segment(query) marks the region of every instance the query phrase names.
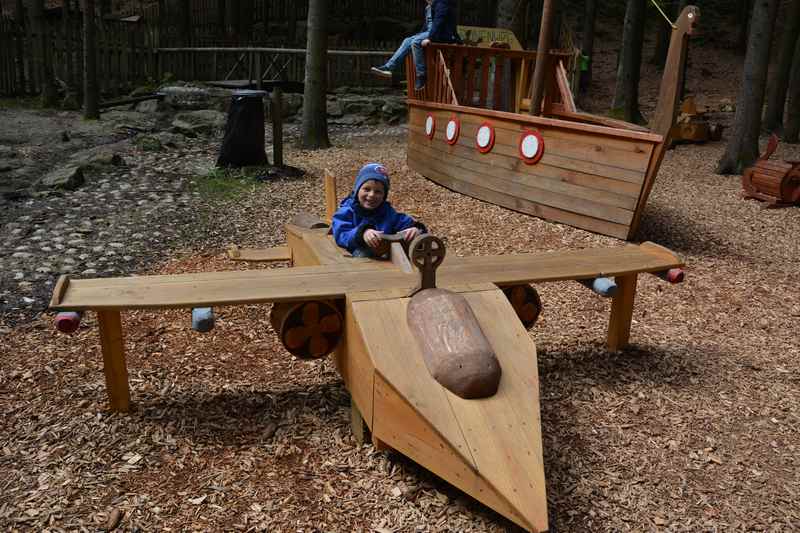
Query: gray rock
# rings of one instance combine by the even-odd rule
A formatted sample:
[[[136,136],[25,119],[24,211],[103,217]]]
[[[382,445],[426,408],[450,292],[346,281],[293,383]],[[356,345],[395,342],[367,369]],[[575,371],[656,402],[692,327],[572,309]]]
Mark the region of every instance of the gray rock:
[[[375,105],[370,99],[362,98],[351,98],[342,100],[342,108],[344,113],[348,115],[353,114],[357,114],[370,115],[378,111],[380,108]]]
[[[0,159],[0,172],[7,172],[18,169],[24,166],[21,161],[14,159]]]
[[[336,99],[329,99],[327,103],[327,116],[336,118],[343,116],[344,112],[342,105],[340,101]]]
[[[210,134],[224,126],[226,118],[225,114],[218,111],[207,109],[190,111],[177,114],[172,122],[172,127],[171,131],[174,133],[180,133],[187,136],[205,135]]]
[[[9,146],[5,145],[0,145],[0,158],[15,158],[17,155],[17,151],[13,148]]]
[[[125,162],[121,155],[113,150],[103,147],[99,147],[81,151],[76,153],[70,157],[70,162],[77,165],[84,166],[102,167],[113,166],[123,166]]]
[[[38,187],[42,188],[57,189],[74,190],[83,185],[85,181],[82,167],[74,164],[70,164],[53,170],[40,180]]]

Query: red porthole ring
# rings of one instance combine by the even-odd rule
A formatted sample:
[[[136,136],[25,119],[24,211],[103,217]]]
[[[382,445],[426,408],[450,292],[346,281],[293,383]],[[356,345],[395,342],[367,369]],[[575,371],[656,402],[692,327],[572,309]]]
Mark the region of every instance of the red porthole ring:
[[[453,145],[457,143],[459,137],[460,131],[460,122],[457,117],[453,116],[448,122],[446,126],[445,133],[445,139],[448,144]]]
[[[538,131],[530,130],[526,130],[521,133],[518,147],[520,155],[524,163],[531,165],[538,163],[544,153],[544,143],[542,135]]]
[[[428,114],[425,120],[424,129],[425,127],[425,133],[428,138],[432,140],[435,134],[436,124],[434,116],[432,114]]]
[[[480,153],[487,153],[492,150],[495,140],[495,131],[493,126],[488,122],[483,122],[478,128],[476,135],[476,146]]]

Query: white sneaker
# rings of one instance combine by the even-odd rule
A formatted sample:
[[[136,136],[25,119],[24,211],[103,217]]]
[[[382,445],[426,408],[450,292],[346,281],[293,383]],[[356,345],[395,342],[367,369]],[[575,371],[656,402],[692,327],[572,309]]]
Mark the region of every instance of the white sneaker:
[[[381,77],[385,77],[388,78],[392,77],[392,72],[388,70],[386,70],[381,67],[371,67],[371,72]]]

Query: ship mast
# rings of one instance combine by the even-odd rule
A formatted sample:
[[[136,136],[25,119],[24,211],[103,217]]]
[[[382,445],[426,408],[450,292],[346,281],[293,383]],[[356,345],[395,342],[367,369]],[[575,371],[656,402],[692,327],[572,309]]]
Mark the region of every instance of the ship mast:
[[[541,103],[544,92],[544,78],[548,61],[548,51],[550,46],[551,40],[553,11],[552,6],[555,0],[544,0],[537,51],[533,80],[531,91],[531,101],[529,113],[532,115],[540,115]]]

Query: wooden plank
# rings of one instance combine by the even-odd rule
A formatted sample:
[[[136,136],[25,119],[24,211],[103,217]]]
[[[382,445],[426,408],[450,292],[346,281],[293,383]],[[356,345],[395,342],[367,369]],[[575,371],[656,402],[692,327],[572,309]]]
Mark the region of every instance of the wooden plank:
[[[291,249],[287,246],[282,246],[262,249],[256,248],[243,248],[233,245],[227,249],[227,254],[230,259],[236,261],[259,262],[292,261]]]
[[[393,265],[397,267],[402,272],[409,274],[414,273],[414,270],[400,242],[392,242],[390,245],[390,259]]]
[[[592,193],[600,193],[593,200],[625,208],[635,206],[642,187],[638,184],[577,171],[566,169],[548,164],[547,159],[541,160],[537,165],[526,165],[518,157],[506,155],[501,150],[493,151],[489,154],[482,154],[478,160],[487,159],[489,164],[500,172],[504,170],[517,172],[524,176],[528,175],[554,180],[562,183],[576,186],[578,191],[585,189],[590,189]],[[449,157],[472,158],[475,147],[460,142],[455,145],[444,148]],[[424,151],[428,149],[434,150],[433,143],[425,137],[421,137],[415,129],[409,129],[409,146]],[[525,176],[523,180],[529,179]]]
[[[505,318],[517,316],[502,291],[496,290],[488,292],[466,293],[465,297],[474,313],[502,368],[502,378],[496,395],[478,401],[466,400],[450,394],[448,398],[475,460],[479,472],[499,493],[505,495],[511,503],[537,531],[548,530],[547,508],[540,419],[537,354],[533,341],[518,320]]]
[[[608,222],[628,227],[633,215],[632,211],[596,203],[570,195],[552,192],[541,187],[530,186],[497,177],[492,171],[491,166],[476,161],[473,165],[458,164],[443,155],[437,156],[431,153],[424,153],[413,148],[408,151],[408,160],[415,170],[422,160],[427,169],[436,173],[440,176],[453,175],[453,167],[458,168],[457,177],[452,179],[461,182],[465,192],[476,187],[481,187],[482,191],[475,188],[473,192],[480,193],[485,189],[526,202]],[[548,183],[559,184],[550,179],[536,184]],[[479,171],[468,167],[470,166],[483,166]]]
[[[362,331],[354,316],[352,299],[348,298],[345,307],[345,331],[340,345],[334,353],[334,358],[337,369],[351,395],[352,400],[357,407],[364,421],[369,427],[373,429],[373,392],[374,364],[365,346]]]
[[[558,61],[556,69],[556,79],[561,99],[567,111],[574,112],[577,110],[573,97],[566,71],[563,61]]]
[[[289,269],[271,269],[225,273],[233,275],[220,279],[220,273],[202,273],[162,280],[154,284],[149,276],[126,278],[87,280],[72,280],[61,303],[53,308],[57,310],[187,308],[249,304],[316,299],[341,299],[349,292],[361,290],[365,287],[377,287],[392,286],[412,288],[415,282],[414,278],[394,269],[375,269],[368,265],[360,271],[350,271],[338,272],[329,265],[321,267],[308,267]]]
[[[616,207],[631,211],[635,208],[640,188],[627,182],[618,181],[590,174],[566,170],[546,164],[542,161],[536,165],[526,165],[517,157],[511,157],[495,151],[483,155],[473,147],[466,145],[466,140],[455,145],[444,147],[436,147],[415,131],[410,131],[409,152],[419,152],[436,160],[444,158],[455,166],[492,175],[497,178],[585,200],[590,203]]]
[[[107,392],[109,398],[111,411],[128,412],[130,404],[130,395],[124,349],[124,342],[119,311],[114,310],[98,311],[98,318],[101,346],[104,363],[104,370]]]
[[[599,163],[620,174],[619,170],[626,171],[635,171],[632,178],[638,183],[642,183],[644,172],[649,168],[650,158],[655,144],[649,142],[635,141],[628,139],[618,139],[602,136],[588,135],[584,132],[569,127],[576,124],[562,120],[562,128],[538,127],[545,140],[545,155],[558,155],[565,158]],[[518,155],[517,148],[520,134],[526,129],[521,122],[502,119],[492,119],[488,121],[496,128],[496,142],[515,149],[510,155]],[[458,115],[463,123],[477,127],[488,120],[468,110]],[[412,109],[409,116],[409,125],[416,129],[424,126],[424,120],[428,112],[417,109]],[[434,117],[451,117],[452,113],[433,111]]]
[[[413,153],[409,153],[408,163],[411,168],[437,183],[452,190],[498,205],[514,210],[556,222],[561,222],[576,227],[622,239],[628,235],[628,226],[609,222],[547,206],[508,194],[503,193],[462,180],[454,178],[450,172],[443,172],[430,166],[430,162],[428,158],[413,157]]]
[[[490,54],[481,54],[481,67],[479,95],[479,101],[478,105],[482,108],[486,107],[486,102],[488,94],[489,80]]]
[[[631,322],[637,282],[637,273],[621,276],[616,276],[615,280],[618,287],[617,292],[613,298],[607,338],[607,347],[609,351],[614,352],[622,349],[627,346],[629,339]]]
[[[566,128],[570,130],[610,137],[631,139],[644,142],[657,143],[662,141],[663,137],[657,134],[611,128],[603,126],[563,121],[558,119],[476,108],[465,109],[465,106],[429,102],[408,98],[408,106],[422,108],[426,113],[430,110],[440,110],[455,113],[463,113],[468,112],[473,115],[482,117],[506,120],[536,127]]]
[[[418,414],[398,392],[393,389],[379,374],[375,380],[375,395],[373,435],[456,487],[528,530],[533,532],[533,527],[520,514],[515,511],[511,504],[490,485],[483,478],[470,463],[464,461],[458,452],[436,432],[435,428]]]
[[[502,109],[503,79],[503,68],[504,66],[502,61],[498,59],[495,64],[494,76],[493,91],[492,97],[493,101],[493,109],[498,110]]]
[[[603,277],[622,277],[642,272],[657,272],[684,266],[683,261],[673,253],[654,252],[650,246],[629,245],[617,248],[601,248],[531,254],[521,254],[494,256],[452,257],[448,256],[437,271],[437,280],[440,286],[479,283],[489,281],[501,286],[523,283],[535,283]]]
[[[473,468],[475,464],[456,420],[449,405],[448,393],[429,373],[407,323],[406,317],[408,298],[398,299],[354,302],[351,306],[355,321],[363,335],[364,345],[374,364],[376,373],[394,388],[407,403],[432,427],[440,438],[449,444],[463,462]],[[379,430],[380,423],[377,408],[372,421],[380,438],[395,447],[391,440],[382,437]],[[395,426],[395,421],[389,421],[390,425]]]

